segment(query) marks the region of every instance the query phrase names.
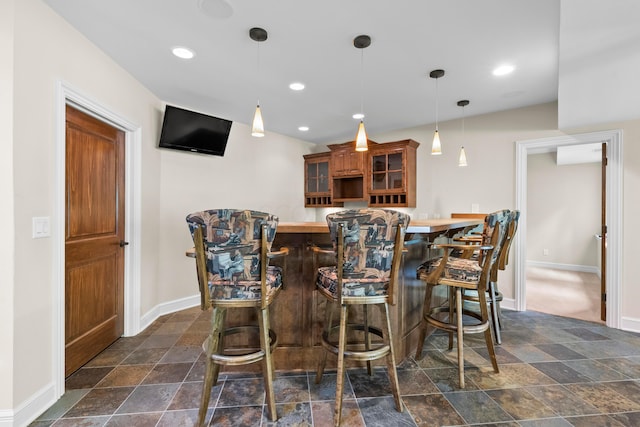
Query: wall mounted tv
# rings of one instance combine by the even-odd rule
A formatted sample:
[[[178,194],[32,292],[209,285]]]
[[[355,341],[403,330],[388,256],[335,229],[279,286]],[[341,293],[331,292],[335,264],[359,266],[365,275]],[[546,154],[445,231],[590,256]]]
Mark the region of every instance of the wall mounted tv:
[[[203,114],[173,106],[167,105],[165,110],[161,134],[159,142],[159,147],[200,153],[212,155],[223,156],[225,151],[232,123],[231,121]]]

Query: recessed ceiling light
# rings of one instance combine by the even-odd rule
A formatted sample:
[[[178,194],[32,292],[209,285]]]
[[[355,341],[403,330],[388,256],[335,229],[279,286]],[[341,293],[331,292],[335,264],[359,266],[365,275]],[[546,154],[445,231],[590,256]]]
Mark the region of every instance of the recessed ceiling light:
[[[305,85],[303,83],[299,82],[293,82],[295,83],[291,83],[289,86],[290,89],[296,91],[300,91],[304,89],[305,87]]]
[[[192,59],[195,55],[195,53],[191,50],[187,48],[183,47],[173,47],[172,52],[175,56],[180,58],[183,59]]]
[[[496,76],[501,76],[509,74],[514,71],[515,67],[511,65],[501,65],[499,66],[493,70],[493,75]]]
[[[359,120],[364,118],[365,117],[363,113],[357,113],[352,115],[353,119],[355,119]]]
[[[302,126],[298,127],[298,130],[304,132],[308,131],[309,129],[309,127],[307,126]]]

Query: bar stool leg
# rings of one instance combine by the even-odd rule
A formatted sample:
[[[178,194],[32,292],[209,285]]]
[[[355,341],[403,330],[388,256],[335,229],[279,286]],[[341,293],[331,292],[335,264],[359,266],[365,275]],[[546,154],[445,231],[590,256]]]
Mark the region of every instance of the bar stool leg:
[[[489,327],[484,332],[485,339],[488,351],[494,370],[498,374],[499,370],[493,342],[493,338]],[[487,322],[489,321],[488,317],[486,295],[486,292],[479,292],[479,301],[482,321]]]
[[[464,371],[463,341],[464,326],[463,325],[462,293],[461,288],[457,287],[455,288],[456,308],[456,322],[457,340],[458,362],[459,378],[460,388],[465,388]]]
[[[457,299],[456,289],[459,288],[448,287],[448,291],[449,313],[448,322],[452,321],[457,308],[460,303]],[[448,344],[448,349],[452,351],[453,345],[453,331],[448,329],[448,335],[449,339]]]
[[[322,340],[325,336],[328,339],[331,331],[333,318],[333,302],[327,300],[325,306],[325,315],[324,330]],[[323,375],[326,364],[327,356],[327,351],[323,349],[319,364],[317,369],[315,382],[318,384],[320,383]]]
[[[347,333],[347,320],[348,312],[347,305],[341,304],[340,324],[339,335],[338,357],[337,368],[336,391],[336,401],[334,417],[334,425],[337,427],[340,425],[341,418],[345,371],[344,354],[346,349]]]
[[[204,426],[212,388],[217,376],[216,369],[219,370],[219,365],[212,360],[212,354],[218,350],[220,338],[222,333],[224,310],[214,307],[212,312],[211,325],[211,331],[208,340],[206,352],[206,363],[205,374],[198,417],[198,426]]]
[[[501,334],[500,330],[501,324],[499,314],[499,308],[498,303],[496,299],[496,293],[494,283],[490,281],[488,289],[490,294],[490,298],[491,314],[492,319],[491,323],[493,327],[493,331],[495,338],[497,344],[501,344]]]
[[[392,390],[392,392],[398,412],[402,412],[403,410],[402,402],[400,396],[400,391],[397,373],[392,331],[389,313],[388,303],[384,302],[384,307],[381,307],[384,316],[387,329],[386,335],[388,339],[388,344],[390,348],[389,353],[387,356],[387,368]]]
[[[219,312],[218,316],[217,323],[214,330],[218,331],[217,335],[218,339],[217,348],[214,349],[214,354],[222,354],[224,350],[225,336],[226,324],[226,320],[227,308],[218,308]],[[217,384],[219,376],[219,373],[221,369],[221,365],[217,363],[213,363],[213,385]]]
[[[419,335],[418,344],[416,351],[415,359],[419,361],[422,357],[424,342],[426,338],[427,330],[427,325],[426,318],[429,314],[431,309],[431,298],[432,294],[433,286],[427,283],[426,288],[425,298],[423,308],[423,317],[421,321],[420,327],[420,331]]]
[[[369,332],[369,326],[368,305],[364,303],[363,307],[363,311],[364,335],[365,348],[368,352],[371,348],[371,335]],[[370,377],[373,374],[371,361],[367,359],[366,365],[367,363],[367,372]]]
[[[277,421],[277,416],[274,392],[273,390],[274,370],[273,360],[270,347],[270,338],[269,333],[270,325],[268,307],[262,308],[263,309],[258,308],[259,313],[258,313],[260,333],[260,341],[264,354],[263,362],[264,362],[263,372],[265,387],[265,398],[269,415],[272,421]]]

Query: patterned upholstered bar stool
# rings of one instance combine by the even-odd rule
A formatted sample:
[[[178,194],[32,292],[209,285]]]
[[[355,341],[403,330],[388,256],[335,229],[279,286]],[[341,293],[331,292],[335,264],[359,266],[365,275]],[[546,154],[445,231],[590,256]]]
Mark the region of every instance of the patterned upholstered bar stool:
[[[449,335],[449,350],[453,345],[453,333],[456,332],[459,382],[461,388],[465,388],[464,375],[463,333],[483,333],[493,368],[495,372],[499,371],[490,329],[491,325],[487,305],[487,290],[492,266],[497,260],[502,233],[499,219],[502,211],[485,216],[481,245],[449,244],[438,244],[438,248],[445,249],[442,257],[429,260],[422,264],[417,271],[418,278],[427,283],[420,334],[415,360],[421,359],[428,325],[447,331]],[[462,290],[477,290],[480,312],[463,310]],[[430,306],[435,286],[445,285],[449,292],[448,304],[434,307]],[[453,250],[460,251],[460,257],[450,255]],[[477,256],[471,256],[476,250]]]
[[[516,228],[519,215],[519,211],[500,210],[495,212],[501,227],[501,238],[498,246],[497,261],[492,265],[490,273],[490,278],[487,288],[487,301],[489,305],[492,330],[494,335],[495,342],[501,345],[501,316],[500,303],[503,299],[503,295],[499,290],[497,284],[498,270],[504,270],[506,266],[506,262],[510,245],[510,240],[509,231],[516,232],[512,227],[513,220],[516,219]],[[482,235],[461,236],[457,241],[469,244],[474,244],[478,245],[482,243]],[[463,300],[479,303],[478,294],[476,290],[463,289]],[[469,253],[462,255],[458,252],[454,250],[455,256],[468,257]],[[471,257],[478,257],[478,253],[476,250]],[[502,263],[504,259],[505,264]]]
[[[402,412],[403,408],[399,392],[392,333],[388,306],[395,303],[395,288],[400,268],[405,230],[410,220],[409,216],[398,211],[379,209],[363,209],[359,210],[349,210],[326,215],[337,261],[335,266],[318,267],[317,290],[328,300],[322,342],[325,350],[318,367],[316,382],[320,382],[326,363],[326,357],[329,352],[337,355],[336,402],[334,420],[336,426],[340,425],[346,360],[365,362],[371,376],[371,361],[385,357],[392,390],[397,411]],[[370,324],[369,304],[380,307],[383,321],[380,328]],[[338,324],[334,325],[333,306],[340,308]],[[355,308],[362,308],[362,314],[354,317]],[[355,343],[357,337],[362,337],[361,341]],[[316,252],[327,252],[317,248]],[[353,334],[354,330],[363,334]],[[348,321],[352,315],[354,320]]]
[[[500,309],[500,304],[503,298],[498,285],[498,270],[504,271],[509,263],[509,253],[515,235],[518,228],[518,222],[520,219],[520,211],[517,210],[509,212],[509,217],[505,224],[506,230],[500,249],[498,256],[498,260],[491,269],[491,275],[487,292],[488,303],[491,310],[491,321],[494,336],[497,344],[502,344],[502,313]],[[469,301],[478,301],[477,293],[466,291],[462,297]]]
[[[275,237],[278,221],[276,216],[267,213],[248,210],[219,209],[192,213],[186,217],[195,245],[197,273],[201,297],[201,307],[204,311],[212,306],[211,331],[203,346],[206,356],[206,369],[198,420],[198,426],[204,425],[212,386],[216,384],[221,365],[242,365],[262,361],[267,411],[274,422],[277,418],[273,387],[274,371],[272,353],[277,344],[277,335],[270,329],[269,306],[282,288],[282,268],[269,265],[269,259],[287,254],[288,250],[284,248],[277,252],[271,252],[271,246]],[[224,325],[226,310],[241,307],[255,308],[259,324],[228,328]],[[225,337],[234,333],[258,332],[260,345],[249,344],[246,348],[229,352],[224,345]]]

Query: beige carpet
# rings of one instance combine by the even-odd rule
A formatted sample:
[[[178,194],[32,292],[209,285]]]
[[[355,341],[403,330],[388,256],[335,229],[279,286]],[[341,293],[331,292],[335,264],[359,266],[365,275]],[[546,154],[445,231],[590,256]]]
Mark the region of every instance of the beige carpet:
[[[537,267],[526,267],[526,295],[527,309],[555,315],[602,323],[600,319],[600,280],[596,274],[572,271],[552,269]]]

